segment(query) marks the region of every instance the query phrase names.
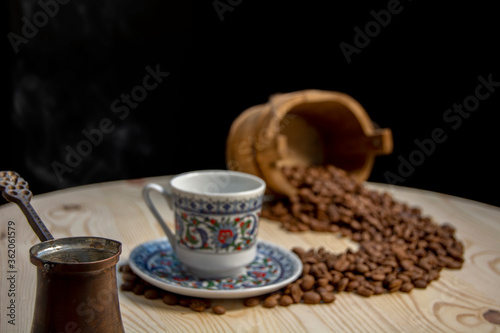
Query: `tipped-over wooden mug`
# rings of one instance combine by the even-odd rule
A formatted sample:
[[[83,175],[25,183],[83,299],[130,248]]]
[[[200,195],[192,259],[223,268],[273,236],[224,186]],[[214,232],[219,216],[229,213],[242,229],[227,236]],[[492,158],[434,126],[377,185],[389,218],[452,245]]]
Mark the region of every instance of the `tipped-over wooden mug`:
[[[368,179],[372,169],[375,156],[389,154],[393,150],[392,132],[388,129],[380,129],[373,124],[364,108],[353,98],[341,92],[314,90],[305,90],[289,93],[273,95],[266,104],[256,105],[246,110],[236,118],[232,124],[227,138],[226,159],[228,169],[251,173],[265,180],[268,188],[271,192],[292,196],[297,190],[286,179],[280,169],[284,166],[306,166],[331,164],[343,169],[360,181]]]

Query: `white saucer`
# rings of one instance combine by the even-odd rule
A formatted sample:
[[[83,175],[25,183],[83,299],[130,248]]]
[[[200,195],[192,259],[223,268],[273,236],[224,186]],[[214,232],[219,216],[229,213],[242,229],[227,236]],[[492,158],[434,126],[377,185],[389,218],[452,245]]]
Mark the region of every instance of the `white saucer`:
[[[129,262],[131,268],[139,277],[155,286],[164,290],[183,295],[204,298],[244,298],[269,293],[279,289],[294,281],[302,273],[302,263],[295,253],[277,245],[265,241],[259,240],[257,244],[257,254],[255,260],[247,266],[244,274],[232,278],[216,279],[205,279],[190,275],[178,260],[167,238],[163,238],[146,242],[133,249],[130,255]]]

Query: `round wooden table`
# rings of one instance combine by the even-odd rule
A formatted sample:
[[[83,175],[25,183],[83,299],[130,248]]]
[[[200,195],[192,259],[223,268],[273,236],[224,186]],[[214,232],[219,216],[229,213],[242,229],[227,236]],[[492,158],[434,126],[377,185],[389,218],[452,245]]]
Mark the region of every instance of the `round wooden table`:
[[[461,270],[444,269],[439,279],[433,282],[425,289],[415,289],[408,293],[392,293],[366,298],[353,293],[339,293],[334,303],[312,305],[296,304],[286,307],[278,306],[270,310],[260,306],[246,308],[241,299],[215,300],[212,304],[221,304],[228,310],[223,316],[215,315],[209,310],[199,313],[180,306],[168,306],[159,299],[149,300],[129,292],[119,292],[120,305],[124,327],[127,332],[163,332],[167,331],[236,332],[437,332],[489,332],[500,331],[500,208],[438,193],[381,184],[365,183],[369,188],[389,192],[398,200],[422,208],[424,214],[431,216],[436,223],[449,222],[457,228],[456,237],[465,244],[465,262]],[[98,236],[115,239],[124,244],[119,266],[126,262],[132,249],[143,242],[162,237],[162,231],[142,199],[142,187],[150,181],[166,186],[169,176],[144,179],[103,183],[72,188],[35,196],[32,204],[55,238],[74,236]],[[0,289],[0,332],[28,332],[31,326],[36,292],[36,270],[29,260],[28,249],[39,241],[17,206],[11,203],[0,206],[0,263],[2,271]],[[260,226],[259,237],[290,249],[296,245],[306,249],[321,247],[333,251],[342,251],[355,244],[334,234],[313,232],[291,233],[280,228],[279,223],[263,219]],[[15,228],[15,297],[9,294],[8,267],[9,225]],[[8,307],[13,298],[15,303],[15,325],[9,322]],[[171,216],[167,204],[162,204],[162,215]]]

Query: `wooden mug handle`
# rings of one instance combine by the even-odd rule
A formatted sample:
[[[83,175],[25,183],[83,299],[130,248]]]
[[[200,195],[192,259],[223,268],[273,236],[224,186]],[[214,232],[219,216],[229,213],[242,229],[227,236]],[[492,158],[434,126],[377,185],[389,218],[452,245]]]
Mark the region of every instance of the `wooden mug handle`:
[[[369,146],[372,148],[372,152],[377,155],[385,155],[390,154],[393,150],[393,143],[392,130],[385,128],[383,129],[375,129],[373,133],[367,137],[369,142]]]

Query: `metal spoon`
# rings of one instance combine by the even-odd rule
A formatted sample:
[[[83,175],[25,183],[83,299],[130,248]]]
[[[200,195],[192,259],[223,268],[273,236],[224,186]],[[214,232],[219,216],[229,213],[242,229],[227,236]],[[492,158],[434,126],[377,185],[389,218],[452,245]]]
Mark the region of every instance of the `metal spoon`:
[[[32,193],[28,188],[28,184],[18,173],[11,171],[0,171],[0,190],[3,196],[7,201],[16,203],[20,208],[26,217],[31,227],[38,237],[42,242],[54,239],[54,238],[31,205],[30,200],[32,197]]]

